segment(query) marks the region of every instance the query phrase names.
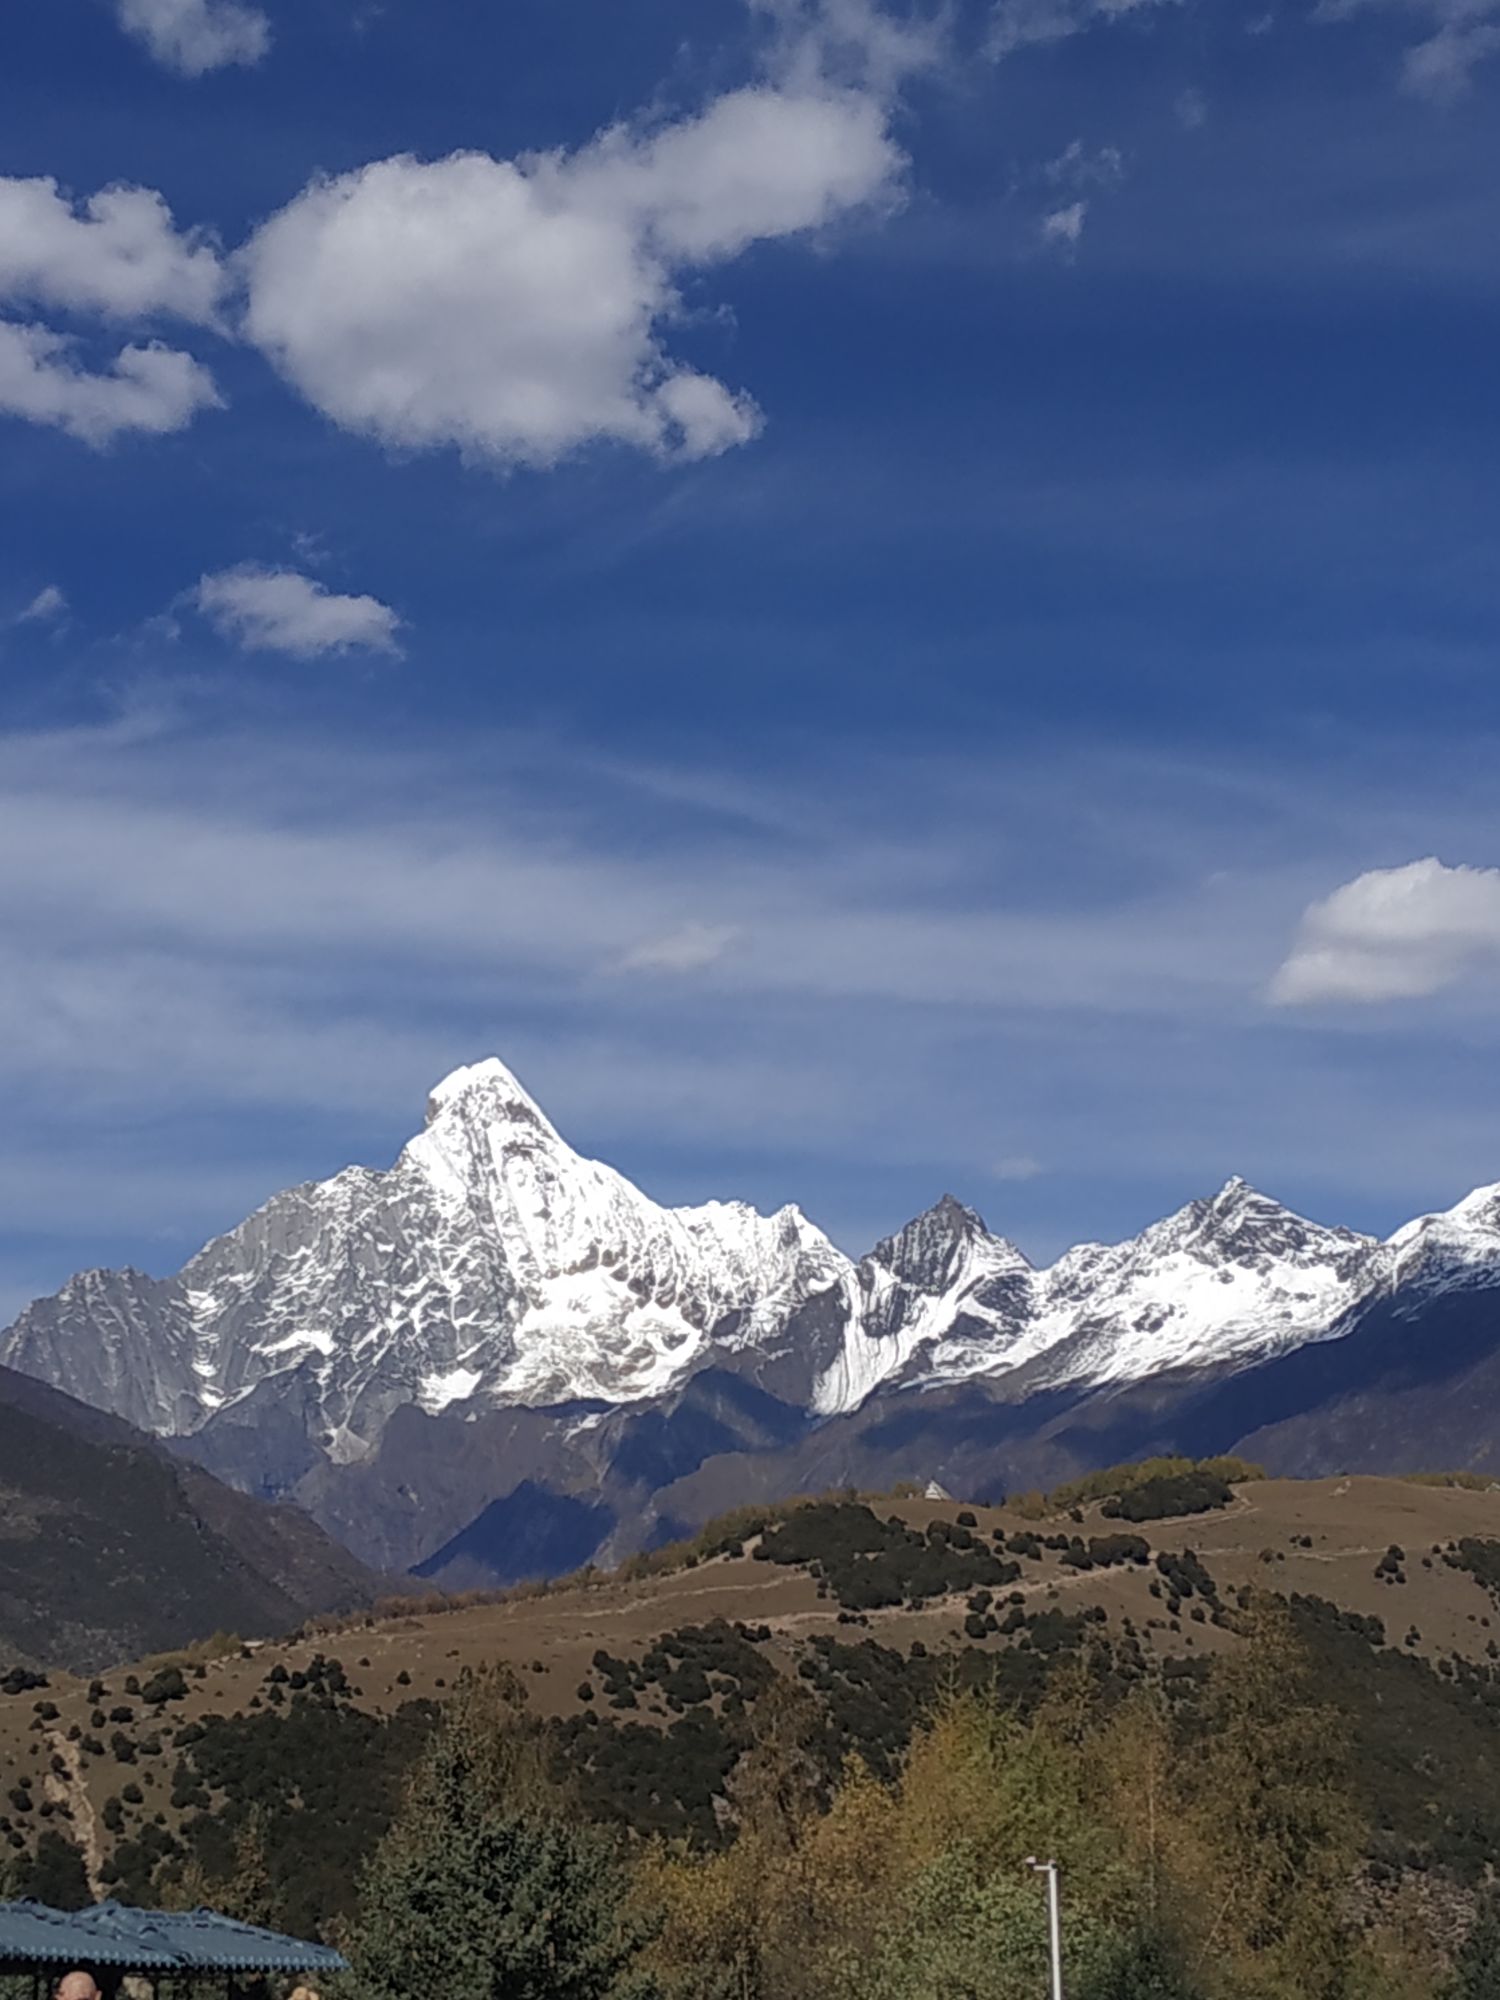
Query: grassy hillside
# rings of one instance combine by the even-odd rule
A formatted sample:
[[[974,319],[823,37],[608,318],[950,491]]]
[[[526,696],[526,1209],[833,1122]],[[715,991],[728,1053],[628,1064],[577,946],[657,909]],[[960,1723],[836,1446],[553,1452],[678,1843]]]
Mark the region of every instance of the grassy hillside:
[[[790,1685],[817,1707],[805,1748],[825,1803],[851,1756],[885,1780],[895,1774],[913,1729],[946,1691],[980,1687],[1018,1716],[1033,1713],[1064,1670],[1084,1673],[1101,1712],[1136,1688],[1157,1687],[1184,1718],[1243,1640],[1255,1602],[1270,1593],[1290,1606],[1297,1634],[1353,1731],[1367,1861],[1398,1881],[1415,1870],[1467,1896],[1500,1846],[1500,1491],[1369,1478],[1224,1484],[1224,1469],[1158,1467],[1074,1492],[991,1510],[902,1498],[866,1504],[845,1497],[737,1517],[682,1548],[635,1560],[625,1571],[487,1599],[403,1602],[281,1642],[227,1641],[91,1681],[54,1674],[45,1688],[12,1674],[0,1696],[0,1844],[32,1886],[44,1834],[48,1867],[82,1856],[95,1888],[144,1899],[233,1882],[248,1835],[264,1843],[275,1915],[303,1929],[349,1912],[359,1865],[393,1812],[404,1770],[461,1679],[489,1663],[507,1662],[525,1691],[528,1725],[592,1818],[713,1848],[733,1833],[735,1779],[772,1690]],[[161,1574],[168,1564],[231,1600],[201,1520],[174,1512],[172,1468],[125,1452],[98,1494],[127,1560],[150,1557],[176,1615],[185,1615],[194,1590]],[[66,1454],[30,1474],[31,1546],[62,1562],[80,1532],[76,1514],[47,1515],[46,1490],[77,1491]],[[90,1557],[69,1585],[86,1597],[106,1580]]]

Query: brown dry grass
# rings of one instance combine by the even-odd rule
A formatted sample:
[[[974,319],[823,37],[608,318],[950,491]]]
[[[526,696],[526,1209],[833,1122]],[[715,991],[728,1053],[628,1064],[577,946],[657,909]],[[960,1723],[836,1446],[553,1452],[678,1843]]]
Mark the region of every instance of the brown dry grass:
[[[756,1561],[746,1552],[644,1575],[588,1573],[564,1582],[509,1591],[392,1599],[366,1621],[323,1621],[291,1640],[238,1646],[221,1636],[179,1657],[205,1672],[159,1722],[134,1700],[136,1736],[160,1726],[165,1737],[190,1718],[244,1712],[276,1659],[295,1671],[317,1650],[341,1659],[364,1707],[386,1713],[413,1697],[441,1698],[466,1668],[506,1660],[523,1675],[534,1709],[543,1716],[571,1713],[597,1647],[619,1655],[640,1652],[660,1633],[722,1616],[772,1628],[771,1656],[790,1669],[799,1643],[816,1630],[850,1633],[807,1573]],[[1427,1657],[1456,1652],[1477,1659],[1500,1630],[1500,1613],[1478,1583],[1431,1552],[1463,1536],[1500,1538],[1500,1489],[1363,1477],[1308,1481],[1263,1480],[1241,1487],[1229,1509],[1190,1519],[1142,1524],[1154,1549],[1195,1549],[1225,1591],[1242,1583],[1316,1595],[1384,1620],[1392,1645],[1414,1625]],[[1030,1600],[1073,1608],[1101,1604],[1112,1623],[1131,1617],[1149,1648],[1162,1655],[1204,1651],[1235,1642],[1230,1634],[1183,1616],[1173,1629],[1162,1602],[1148,1594],[1154,1570],[1070,1571],[1050,1555],[1040,1565],[1027,1563],[1022,1588]],[[0,1790],[8,1789],[19,1768],[39,1773],[71,1723],[89,1727],[87,1683],[56,1674],[47,1693],[0,1700]],[[917,1612],[901,1609],[871,1613],[867,1636],[903,1650],[919,1637],[932,1650],[961,1643],[964,1605],[956,1598]],[[140,1770],[121,1767],[107,1753],[88,1762],[82,1779],[94,1810]],[[958,1503],[886,1498],[878,1506],[912,1524],[955,1516]],[[981,1530],[1037,1528],[1016,1509],[974,1508]],[[1404,1548],[1406,1583],[1394,1586],[1375,1577],[1376,1564],[1392,1543]],[[147,1679],[149,1665],[106,1673],[105,1710],[121,1701],[126,1671]],[[55,1700],[61,1719],[34,1730],[34,1702]],[[1090,1506],[1077,1533],[1115,1529]],[[156,1764],[158,1803],[174,1760],[169,1749]],[[1041,1527],[1074,1531],[1066,1515]]]

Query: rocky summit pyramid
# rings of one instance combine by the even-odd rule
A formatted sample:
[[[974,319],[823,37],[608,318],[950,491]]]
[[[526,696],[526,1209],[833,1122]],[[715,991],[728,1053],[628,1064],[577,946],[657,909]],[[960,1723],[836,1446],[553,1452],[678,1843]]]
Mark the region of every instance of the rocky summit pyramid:
[[[424,1127],[384,1172],[357,1167],[283,1193],[165,1279],[129,1270],[83,1272],[0,1334],[0,1362],[163,1438],[249,1491],[298,1497],[370,1561],[427,1564],[455,1545],[479,1573],[514,1571],[507,1546],[541,1551],[543,1566],[637,1543],[748,1494],[886,1473],[997,1486],[1122,1451],[1125,1442],[1172,1446],[1193,1410],[1223,1446],[1252,1430],[1269,1369],[1323,1346],[1318,1408],[1367,1377],[1370,1328],[1383,1325],[1391,1364],[1412,1364],[1390,1327],[1463,1322],[1456,1352],[1484,1348],[1500,1289],[1500,1189],[1485,1189],[1382,1240],[1308,1221],[1237,1179],[1120,1245],[1083,1245],[1042,1269],[950,1195],[855,1262],[791,1205],[768,1217],[737,1201],[666,1209],[609,1166],[574,1152],[508,1068],[493,1058],[456,1071],[432,1091]],[[1431,1462],[1473,1461],[1489,1449],[1489,1431],[1464,1432],[1458,1457],[1416,1424],[1410,1449]],[[1281,1391],[1275,1421],[1308,1423],[1310,1411]]]
[[[848,1264],[794,1208],[767,1218],[738,1202],[675,1210],[658,1207],[610,1167],[575,1154],[507,1069],[494,1059],[454,1072],[429,1097],[425,1126],[384,1173],[358,1168],[282,1193],[163,1282],[125,1273],[87,1272],[27,1311],[0,1343],[16,1365],[159,1434],[192,1435],[234,1413],[294,1406],[317,1448],[337,1461],[365,1455],[396,1408],[411,1403],[432,1414],[464,1402],[541,1406],[650,1399],[694,1371],[727,1315],[744,1315],[740,1344],[840,1277]]]

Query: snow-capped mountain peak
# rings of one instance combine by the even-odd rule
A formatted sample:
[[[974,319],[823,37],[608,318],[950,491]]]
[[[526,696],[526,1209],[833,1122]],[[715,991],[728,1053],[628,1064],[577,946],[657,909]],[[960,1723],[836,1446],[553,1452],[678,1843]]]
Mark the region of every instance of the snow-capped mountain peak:
[[[457,1120],[469,1122],[481,1121],[490,1125],[513,1124],[520,1128],[531,1127],[560,1145],[561,1138],[541,1108],[501,1060],[492,1056],[454,1070],[436,1085],[428,1096],[425,1119],[427,1129]]]
[[[1134,1380],[1168,1369],[1239,1362],[1303,1342],[1334,1323],[1371,1282],[1370,1261],[1378,1246],[1373,1239],[1311,1222],[1234,1176],[1212,1197],[1197,1199],[1123,1244],[1080,1246],[1038,1276],[1037,1314],[1032,1330],[1040,1376],[1050,1383]]]
[[[718,1323],[735,1314],[751,1339],[766,1312],[784,1317],[815,1292],[837,1283],[850,1265],[793,1207],[765,1217],[741,1202],[661,1208],[610,1166],[575,1153],[507,1067],[493,1058],[453,1072],[430,1093],[425,1126],[385,1173],[359,1168],[284,1193],[148,1292],[116,1281],[105,1299],[79,1282],[29,1309],[0,1341],[11,1364],[164,1434],[192,1433],[210,1422],[254,1423],[270,1402],[305,1409],[314,1447],[341,1460],[363,1454],[403,1402],[435,1413],[458,1403],[633,1402],[659,1395],[705,1361]]]
[[[1079,1245],[1047,1268],[1033,1268],[1014,1246],[989,1234],[975,1214],[949,1197],[876,1250],[860,1269],[867,1296],[864,1311],[848,1337],[837,1385],[893,1380],[914,1383],[1000,1377],[1024,1369],[1037,1387],[1139,1380],[1165,1369],[1239,1364],[1319,1336],[1384,1276],[1379,1245],[1371,1238],[1311,1222],[1234,1176],[1215,1195],[1196,1199],[1124,1243]],[[827,1384],[820,1407],[838,1407]]]
[[[848,1308],[842,1346],[822,1373],[814,1391],[813,1408],[821,1415],[855,1408],[881,1384],[956,1366],[958,1352],[972,1358],[967,1373],[1002,1365],[1018,1308],[1023,1315],[1032,1273],[1024,1254],[1006,1239],[993,1236],[977,1213],[948,1194],[879,1245],[856,1267],[847,1286]]]
[[[939,1201],[875,1247],[868,1261],[884,1267],[905,1283],[918,1285],[930,1293],[945,1291],[978,1254],[987,1265],[997,1268],[1008,1265],[1029,1269],[1029,1262],[1015,1245],[992,1234],[978,1213],[945,1192]]]
[[[950,1194],[853,1263],[792,1205],[767,1216],[738,1201],[660,1206],[610,1165],[577,1153],[505,1064],[492,1057],[454,1071],[430,1092],[425,1123],[388,1170],[357,1168],[280,1194],[165,1280],[128,1272],[87,1272],[27,1310],[0,1339],[0,1360],[162,1434],[213,1436],[218,1466],[253,1462],[268,1482],[290,1487],[322,1461],[364,1457],[402,1407],[461,1417],[503,1406],[646,1406],[711,1366],[743,1374],[814,1421],[849,1411],[882,1390],[985,1379],[1017,1392],[1116,1386],[1174,1371],[1237,1368],[1339,1332],[1366,1300],[1390,1298],[1398,1315],[1433,1292],[1500,1283],[1500,1186],[1485,1188],[1381,1241],[1303,1217],[1236,1177],[1120,1244],[1083,1244],[1042,1268]]]
[[[1419,1217],[1395,1231],[1384,1245],[1392,1285],[1418,1287],[1426,1292],[1466,1289],[1492,1283],[1495,1268],[1500,1262],[1500,1183],[1477,1188],[1449,1209]]]
[[[1243,1263],[1338,1261],[1351,1251],[1369,1251],[1376,1240],[1348,1230],[1312,1222],[1237,1176],[1230,1178],[1216,1194],[1193,1201],[1145,1231],[1138,1241],[1154,1250],[1180,1249],[1214,1262],[1226,1259]]]

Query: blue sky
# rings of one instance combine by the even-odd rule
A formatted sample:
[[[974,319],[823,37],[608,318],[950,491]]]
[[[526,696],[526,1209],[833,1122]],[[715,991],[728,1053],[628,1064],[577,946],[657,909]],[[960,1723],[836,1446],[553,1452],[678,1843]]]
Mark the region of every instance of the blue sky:
[[[1500,343],[1500,5],[1474,0],[1235,6],[1202,0],[957,0],[940,14],[862,0],[513,0],[505,8],[383,0],[58,0],[8,21],[0,90],[0,918],[0,1305],[99,1261],[166,1269],[280,1185],[394,1154],[444,1071],[493,1050],[515,1066],[569,1136],[667,1199],[794,1200],[856,1251],[950,1187],[1035,1254],[1129,1231],[1237,1171],[1318,1215],[1380,1230],[1500,1175],[1496,1049]]]

